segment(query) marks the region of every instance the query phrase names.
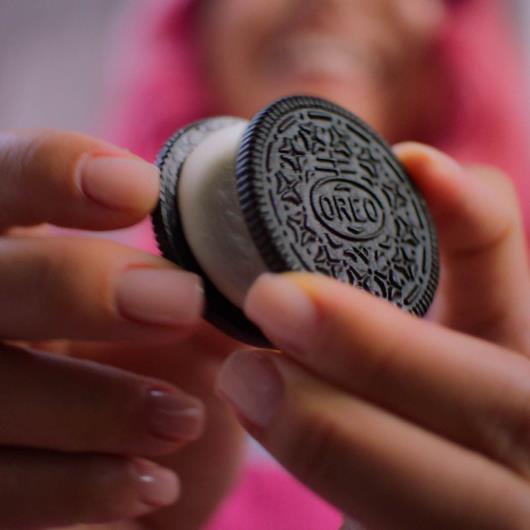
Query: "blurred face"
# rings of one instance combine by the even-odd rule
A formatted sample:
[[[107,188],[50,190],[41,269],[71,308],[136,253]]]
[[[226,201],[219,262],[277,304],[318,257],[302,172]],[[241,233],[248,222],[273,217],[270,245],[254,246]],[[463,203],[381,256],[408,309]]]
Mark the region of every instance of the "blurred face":
[[[430,114],[435,103],[429,96],[436,83],[428,56],[444,16],[443,0],[206,0],[200,16],[200,27],[206,75],[219,112],[250,117],[263,106],[278,97],[295,94],[315,95],[335,101],[358,114],[389,139],[406,135],[420,113],[424,121],[426,112]]]

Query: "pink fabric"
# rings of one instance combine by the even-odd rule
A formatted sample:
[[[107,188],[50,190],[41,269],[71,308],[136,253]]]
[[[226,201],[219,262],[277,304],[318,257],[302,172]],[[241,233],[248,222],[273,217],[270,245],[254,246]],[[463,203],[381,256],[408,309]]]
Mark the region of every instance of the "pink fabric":
[[[505,1],[463,0],[453,16],[441,44],[441,50],[448,76],[453,88],[453,125],[444,137],[438,137],[438,146],[464,162],[491,164],[500,168],[510,175],[516,185],[523,210],[527,232],[530,239],[530,152],[527,147],[530,136],[530,114],[529,95],[530,89],[525,82],[521,58],[514,35],[515,31],[509,24]]]
[[[438,51],[449,85],[447,107],[451,119],[443,131],[430,130],[427,137],[402,138],[433,143],[465,162],[477,162],[495,165],[507,172],[516,183],[525,213],[527,228],[530,235],[530,151],[526,148],[530,137],[530,115],[528,107],[528,88],[525,83],[512,28],[507,20],[506,3],[502,0],[447,0],[452,7],[446,30],[441,38]],[[114,84],[117,105],[113,105],[113,138],[144,157],[152,160],[167,137],[185,123],[215,113],[201,84],[194,43],[193,8],[199,0],[146,0],[142,8],[131,15],[126,34],[120,37],[124,47],[118,51],[115,70],[118,74]]]
[[[528,97],[511,32],[502,8],[505,2],[490,0],[451,1],[451,16],[438,48],[450,90],[447,105],[449,120],[442,130],[431,130],[426,138],[406,138],[431,142],[462,160],[493,164],[508,172],[516,183],[530,234],[530,156],[527,147],[529,125],[526,104]],[[120,74],[115,86],[119,99],[119,113],[113,112],[115,140],[151,160],[167,138],[179,127],[193,120],[215,113],[201,84],[194,44],[193,7],[198,0],[146,0],[143,7],[129,18],[127,36],[120,36],[126,47],[118,51],[116,70]],[[279,469],[253,467],[246,470],[237,488],[221,508],[208,530],[288,530],[297,529],[334,530],[339,524],[338,514]]]
[[[341,519],[339,513],[280,469],[274,468],[270,465],[251,466],[246,469],[231,499],[223,505],[205,530],[336,530],[340,527]]]

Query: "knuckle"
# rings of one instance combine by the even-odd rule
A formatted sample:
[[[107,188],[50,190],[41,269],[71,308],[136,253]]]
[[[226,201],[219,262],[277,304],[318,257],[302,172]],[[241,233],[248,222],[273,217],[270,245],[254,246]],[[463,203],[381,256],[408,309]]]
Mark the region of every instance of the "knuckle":
[[[99,446],[104,451],[117,452],[115,451],[133,450],[140,453],[150,448],[150,435],[144,426],[146,422],[145,415],[147,386],[140,385],[135,381],[122,381],[119,385],[115,383],[106,386],[102,390],[99,404],[101,427],[96,429],[97,433],[94,437],[92,447]]]
[[[336,445],[341,436],[341,427],[331,419],[312,413],[300,419],[299,423],[294,428],[285,448],[285,457],[297,474],[304,477],[308,477],[317,482],[326,482],[336,475],[337,467],[337,456]]]
[[[19,288],[23,290],[24,294],[28,295],[32,298],[39,298],[43,296],[53,298],[57,281],[61,277],[57,270],[60,263],[57,256],[52,252],[47,252],[38,246],[33,247],[30,242],[20,241],[21,248],[14,247],[13,253],[9,253],[4,256],[5,260],[5,266],[17,270],[20,278]]]
[[[135,500],[136,494],[132,479],[131,463],[123,458],[108,456],[88,456],[86,463],[86,468],[81,479],[77,478],[75,488],[67,488],[72,513],[79,514],[79,520],[94,521],[96,513],[99,521],[111,521],[119,519],[126,515],[129,507]]]
[[[45,130],[41,131],[28,133],[22,136],[16,146],[16,152],[15,157],[18,163],[16,174],[22,182],[20,188],[30,185],[34,188],[38,186],[42,175],[48,173],[50,168],[50,153],[53,143],[54,133],[50,131]]]
[[[518,204],[517,193],[513,180],[504,172],[500,169],[493,166],[483,165],[472,165],[468,169],[480,178],[483,182],[486,185],[494,192],[501,206],[510,205]]]
[[[60,238],[53,242],[54,247],[50,246],[50,260],[54,268],[58,270],[65,275],[65,279],[76,284],[83,282],[87,282],[92,283],[95,276],[102,276],[106,278],[112,271],[111,265],[113,261],[117,256],[115,243],[108,241],[92,239]],[[96,287],[92,285],[91,288]]]
[[[15,176],[19,174],[27,161],[32,158],[34,152],[35,144],[31,137],[24,136],[13,132],[8,131],[0,133],[0,166],[3,179],[4,177]]]
[[[31,263],[31,281],[35,295],[41,297],[45,294],[49,306],[64,310],[66,314],[70,314],[73,308],[83,303],[87,310],[91,307],[93,311],[101,311],[105,296],[110,289],[110,275],[106,267],[95,263],[94,256],[104,255],[103,249],[90,240],[84,241],[80,244],[69,239],[58,238],[38,243],[38,247],[33,249]],[[92,263],[92,268],[86,265]]]
[[[461,234],[462,227],[460,221],[464,215],[465,225],[473,236],[467,238],[464,242],[445,251],[453,259],[465,259],[491,255],[513,240],[521,221],[520,210],[516,192],[512,181],[498,169],[481,166],[467,166],[467,173],[471,178],[467,181],[468,185],[461,187],[454,204],[452,210],[456,215],[447,215],[455,234]]]
[[[396,378],[396,373],[398,370],[398,360],[400,356],[391,345],[383,345],[376,351],[371,352],[365,356],[366,360],[366,364],[364,368],[364,377],[359,381],[363,381],[359,390],[362,395],[370,395],[370,389],[377,388]],[[400,359],[403,360],[402,354]]]
[[[49,300],[57,302],[69,299],[68,293],[63,289],[71,280],[72,272],[75,271],[77,262],[75,250],[68,245],[61,244],[56,241],[52,242],[48,245],[43,245],[38,247],[34,252],[32,281],[41,293],[45,293]]]
[[[0,173],[4,173],[4,167],[16,179],[22,182],[18,186],[20,193],[26,193],[26,186],[30,185],[33,189],[49,195],[50,183],[54,183],[59,186],[62,191],[73,193],[77,192],[74,177],[79,157],[87,151],[101,147],[98,141],[77,133],[47,129],[38,129],[0,135]]]
[[[525,397],[518,397],[516,405],[509,410],[498,410],[478,420],[480,435],[485,441],[487,451],[497,460],[507,465],[525,478],[530,478],[530,394],[525,391]],[[506,397],[502,397],[502,401],[506,402]]]
[[[499,444],[502,459],[509,464],[525,477],[530,479],[530,411],[526,410],[524,415],[513,420],[507,430],[499,433]]]
[[[11,217],[16,213],[16,209],[20,207],[20,200],[23,196],[26,190],[25,176],[31,163],[33,152],[32,142],[22,138],[13,133],[2,133],[0,136],[0,177],[2,181],[2,191],[0,195],[0,223],[8,225]]]
[[[508,485],[504,484],[501,490],[496,491],[494,496],[491,500],[490,506],[498,506],[498,518],[502,521],[498,525],[499,530],[526,530],[529,528],[530,512],[530,496],[528,488],[520,485]],[[499,499],[504,499],[503,503],[499,505]]]

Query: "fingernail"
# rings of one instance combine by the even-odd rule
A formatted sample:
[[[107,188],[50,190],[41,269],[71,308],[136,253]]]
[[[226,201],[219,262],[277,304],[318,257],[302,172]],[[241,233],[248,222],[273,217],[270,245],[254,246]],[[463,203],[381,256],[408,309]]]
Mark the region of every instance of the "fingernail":
[[[159,188],[159,171],[157,167],[142,160],[134,158],[126,158],[118,156],[88,156],[81,160],[78,170],[79,185],[84,194],[94,201],[108,208],[122,210],[131,210],[142,209],[146,203],[151,203],[157,197]]]
[[[148,392],[147,403],[147,409],[149,429],[154,436],[171,440],[193,440],[198,438],[202,433],[204,425],[204,408],[200,402],[187,397],[183,397],[157,389],[153,389]]]
[[[463,167],[458,161],[439,150],[430,146],[413,142],[406,142],[395,146],[394,145],[394,150],[398,157],[407,159],[409,155],[417,156],[421,156],[428,164],[432,164],[437,171],[448,174],[459,174],[463,172]]]
[[[297,284],[281,275],[267,274],[262,275],[255,283],[250,290],[245,301],[244,309],[247,316],[262,329],[269,338],[280,347],[289,349],[292,353],[296,353],[310,345],[317,322],[317,311],[311,299]]]
[[[446,154],[433,148],[428,147],[428,150],[430,150],[432,156],[430,160],[431,163],[438,172],[446,174],[457,175],[462,173],[463,169],[459,162],[454,159]]]
[[[175,474],[171,471],[146,460],[140,459],[136,459],[132,465],[132,470],[134,478],[136,482],[138,493],[142,502],[146,504],[159,507],[169,505],[175,502],[179,495],[180,488],[178,480]]]
[[[171,269],[139,268],[132,268],[123,272],[118,281],[116,289],[116,302],[118,309],[125,318],[143,323],[173,326],[189,326],[197,323],[201,316],[203,304],[203,296],[202,285],[199,277],[194,274],[183,271]]]
[[[267,427],[280,406],[284,391],[284,385],[278,370],[265,353],[254,350],[236,352],[226,360],[219,374],[217,382],[217,390],[236,410],[238,414],[255,426],[262,428]]]

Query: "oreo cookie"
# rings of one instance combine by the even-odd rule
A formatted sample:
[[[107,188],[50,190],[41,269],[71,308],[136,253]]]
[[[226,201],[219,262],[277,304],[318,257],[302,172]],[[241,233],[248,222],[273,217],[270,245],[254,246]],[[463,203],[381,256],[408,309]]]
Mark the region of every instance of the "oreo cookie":
[[[162,180],[160,201],[153,215],[155,233],[163,255],[185,269],[198,273],[204,279],[207,304],[206,319],[238,340],[259,346],[270,346],[262,334],[244,315],[240,308],[249,286],[262,272],[306,271],[324,274],[360,287],[416,315],[423,316],[432,302],[438,281],[439,270],[438,247],[433,223],[424,200],[386,143],[357,117],[337,105],[315,97],[293,96],[276,101],[257,114],[250,123],[234,118],[214,118],[191,124],[170,139],[158,157]]]

